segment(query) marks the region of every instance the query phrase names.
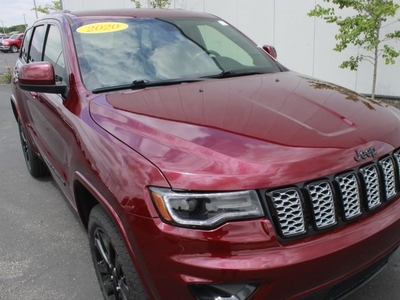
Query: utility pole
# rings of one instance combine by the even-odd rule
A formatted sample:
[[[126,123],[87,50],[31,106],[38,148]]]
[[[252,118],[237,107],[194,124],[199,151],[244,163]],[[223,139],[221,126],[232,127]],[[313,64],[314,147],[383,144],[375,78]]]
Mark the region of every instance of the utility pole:
[[[3,34],[5,34],[4,21],[0,20],[0,21],[2,24]]]
[[[37,10],[36,2],[37,1],[33,0],[35,13],[36,17],[36,19],[38,19],[38,15]]]
[[[25,31],[27,27],[26,18],[25,19],[26,14],[23,14],[24,19],[24,23]]]

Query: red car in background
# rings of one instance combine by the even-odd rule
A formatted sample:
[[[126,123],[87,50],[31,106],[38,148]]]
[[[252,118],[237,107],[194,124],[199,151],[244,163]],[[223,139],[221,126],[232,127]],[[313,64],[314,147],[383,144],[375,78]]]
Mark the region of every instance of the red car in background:
[[[19,129],[24,158],[31,176],[38,177],[50,173],[77,213],[88,233],[94,268],[105,299],[214,299],[337,299],[353,291],[381,270],[400,243],[400,111],[377,101],[372,101],[347,89],[291,71],[275,60],[273,48],[258,46],[225,21],[213,15],[179,10],[125,10],[115,11],[65,12],[48,15],[27,30],[13,76],[11,103]]]
[[[0,51],[4,52],[4,53],[8,52],[17,53],[19,50],[23,41],[24,33],[20,33],[10,36],[9,38],[3,39],[0,40]]]

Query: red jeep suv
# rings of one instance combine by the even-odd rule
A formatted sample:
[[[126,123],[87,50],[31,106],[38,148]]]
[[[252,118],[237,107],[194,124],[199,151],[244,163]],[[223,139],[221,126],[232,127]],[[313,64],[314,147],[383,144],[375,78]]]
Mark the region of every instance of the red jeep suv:
[[[11,103],[19,128],[23,153],[29,172],[35,177],[51,174],[87,229],[94,266],[105,299],[220,299],[335,299],[346,295],[380,271],[400,242],[400,111],[382,103],[370,100],[344,88],[290,71],[224,20],[212,15],[178,10],[121,10],[117,11],[63,12],[48,15],[27,30],[14,73]]]

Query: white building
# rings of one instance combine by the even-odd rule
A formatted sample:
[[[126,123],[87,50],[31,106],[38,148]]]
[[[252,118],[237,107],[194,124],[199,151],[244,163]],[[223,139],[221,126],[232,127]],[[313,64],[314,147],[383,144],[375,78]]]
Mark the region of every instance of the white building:
[[[317,4],[326,5],[322,0],[172,0],[170,8],[182,8],[188,10],[206,12],[217,15],[230,23],[239,29],[260,45],[270,44],[275,46],[278,52],[278,60],[289,69],[343,86],[361,93],[371,94],[373,68],[371,63],[363,61],[357,72],[339,68],[341,62],[356,54],[359,49],[351,48],[339,53],[332,50],[336,42],[334,37],[337,32],[337,25],[327,24],[321,19],[308,17],[307,13]],[[398,58],[395,65],[385,65],[382,59],[379,63],[376,94],[381,95],[400,97],[400,58]],[[121,8],[135,8],[134,3],[129,0],[62,0],[63,9],[74,11],[81,10]],[[400,12],[395,19],[391,20],[392,24],[384,28],[389,31],[400,30],[400,22],[392,22],[400,18]],[[392,42],[398,51],[400,49],[400,42]],[[142,7],[146,7],[146,0],[142,0]],[[400,4],[400,0],[395,0],[396,3]]]

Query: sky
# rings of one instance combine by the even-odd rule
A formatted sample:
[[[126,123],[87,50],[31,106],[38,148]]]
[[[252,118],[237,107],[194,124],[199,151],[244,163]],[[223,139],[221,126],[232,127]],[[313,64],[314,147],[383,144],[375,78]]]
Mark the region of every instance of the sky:
[[[35,11],[31,10],[34,6],[34,0],[0,0],[0,26],[8,27],[16,25],[24,24],[24,13],[25,15],[26,23],[31,26],[36,19]],[[51,0],[35,0],[37,6],[44,6],[46,3],[51,4]],[[44,14],[38,13],[39,18]]]

